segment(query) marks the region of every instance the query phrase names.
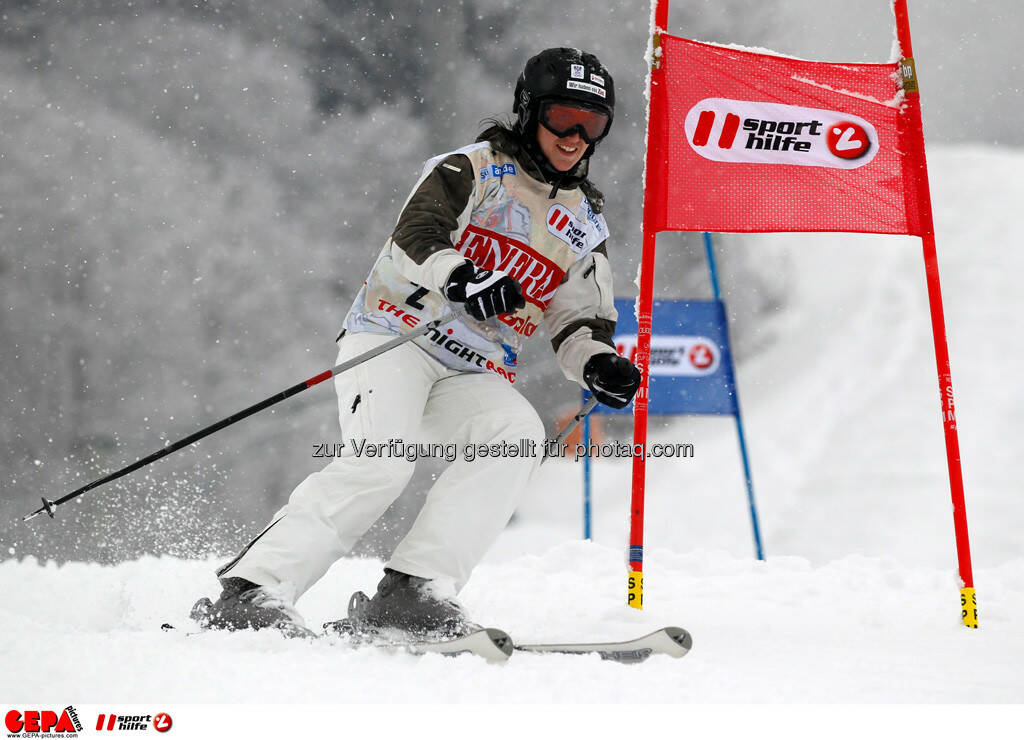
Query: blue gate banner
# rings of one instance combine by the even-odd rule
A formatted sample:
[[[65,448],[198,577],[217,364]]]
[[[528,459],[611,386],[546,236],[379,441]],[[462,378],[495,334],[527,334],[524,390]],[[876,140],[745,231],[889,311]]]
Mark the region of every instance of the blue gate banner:
[[[723,303],[718,301],[655,300],[653,304],[650,373],[650,399],[648,413],[660,415],[681,414],[738,415],[733,364],[728,344],[727,322]],[[634,312],[635,299],[615,299],[618,321],[614,342],[620,355],[634,361],[637,344],[637,324]],[[624,409],[616,410],[600,404],[596,410],[604,413],[633,413],[631,404]]]

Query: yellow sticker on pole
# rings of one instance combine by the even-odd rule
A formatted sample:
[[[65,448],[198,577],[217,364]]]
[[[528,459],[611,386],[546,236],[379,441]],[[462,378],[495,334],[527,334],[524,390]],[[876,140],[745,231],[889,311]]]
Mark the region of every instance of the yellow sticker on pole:
[[[919,92],[915,63],[913,57],[903,57],[899,63],[899,68],[902,79],[903,90],[906,92]]]
[[[642,609],[643,597],[643,575],[642,571],[631,571],[629,575],[628,584],[628,595],[627,600],[628,606],[638,609]]]
[[[974,587],[965,587],[960,590],[961,595],[962,615],[962,621],[964,625],[970,628],[978,628],[978,613],[976,596]]]

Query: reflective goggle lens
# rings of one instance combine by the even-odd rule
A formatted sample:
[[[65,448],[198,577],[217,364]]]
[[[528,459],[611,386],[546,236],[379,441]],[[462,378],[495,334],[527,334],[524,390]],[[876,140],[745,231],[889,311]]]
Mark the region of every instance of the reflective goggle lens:
[[[569,135],[575,130],[579,130],[582,137],[588,143],[592,143],[602,137],[606,132],[609,122],[609,117],[606,113],[594,110],[588,110],[561,103],[550,103],[543,108],[541,115],[541,123],[558,137],[564,137]]]

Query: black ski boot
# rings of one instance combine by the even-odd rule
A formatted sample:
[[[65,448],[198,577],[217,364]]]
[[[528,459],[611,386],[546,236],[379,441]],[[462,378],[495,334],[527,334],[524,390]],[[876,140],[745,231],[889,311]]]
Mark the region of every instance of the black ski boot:
[[[237,630],[275,628],[290,637],[316,637],[315,633],[305,627],[304,621],[292,604],[280,595],[271,587],[260,586],[245,579],[231,577],[222,579],[223,590],[216,603],[205,597],[198,600],[191,610],[191,618],[205,629]]]
[[[353,593],[349,603],[349,623],[354,631],[379,633],[390,630],[394,630],[414,638],[429,640],[449,639],[466,635],[480,627],[470,621],[464,611],[454,600],[440,597],[435,593],[430,580],[386,568],[384,577],[378,585],[377,592],[372,599],[361,592]]]

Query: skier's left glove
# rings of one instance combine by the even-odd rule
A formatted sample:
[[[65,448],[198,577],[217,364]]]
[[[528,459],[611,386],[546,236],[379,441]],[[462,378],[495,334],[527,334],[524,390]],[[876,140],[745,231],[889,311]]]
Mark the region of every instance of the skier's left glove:
[[[444,288],[444,294],[451,301],[464,302],[468,313],[474,318],[481,321],[493,316],[511,313],[526,305],[521,286],[515,278],[500,270],[479,270],[471,261],[466,260],[464,264],[453,270]]]
[[[617,354],[608,352],[593,355],[584,366],[583,379],[598,401],[613,408],[620,409],[628,405],[636,393],[641,383],[641,373],[633,363]]]

